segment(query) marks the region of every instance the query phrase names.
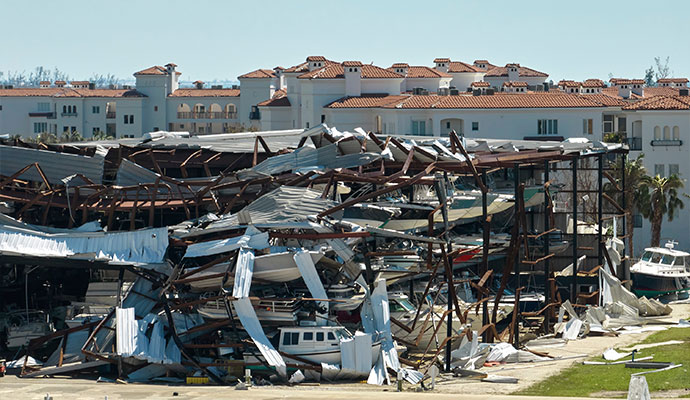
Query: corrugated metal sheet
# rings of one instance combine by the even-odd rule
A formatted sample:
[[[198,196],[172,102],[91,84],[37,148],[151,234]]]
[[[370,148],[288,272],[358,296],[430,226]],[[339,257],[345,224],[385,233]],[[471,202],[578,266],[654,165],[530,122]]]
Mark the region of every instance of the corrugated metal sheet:
[[[102,183],[103,172],[106,150],[101,147],[97,148],[96,154],[92,157],[65,153],[11,146],[0,145],[0,175],[10,176],[30,164],[38,163],[46,177],[51,184],[63,184],[62,179],[78,172],[97,184]],[[43,182],[35,167],[22,174],[21,178],[39,182]]]
[[[45,257],[73,257],[108,260],[121,263],[163,263],[168,244],[168,237],[167,228],[157,228],[126,232],[87,232],[49,233],[6,225],[0,225],[0,252],[17,255],[21,255]]]
[[[144,183],[154,183],[160,175],[135,163],[123,158],[117,172],[116,185],[121,186],[132,186]]]
[[[320,170],[340,168],[349,168],[357,166],[369,164],[381,158],[380,154],[368,153],[356,153],[339,156],[337,145],[331,144],[319,148],[305,147],[300,148],[290,153],[274,156],[267,159],[249,170],[253,172],[258,172],[273,175],[288,171],[300,170],[304,172],[307,170],[316,169]],[[237,176],[243,179],[241,170]]]

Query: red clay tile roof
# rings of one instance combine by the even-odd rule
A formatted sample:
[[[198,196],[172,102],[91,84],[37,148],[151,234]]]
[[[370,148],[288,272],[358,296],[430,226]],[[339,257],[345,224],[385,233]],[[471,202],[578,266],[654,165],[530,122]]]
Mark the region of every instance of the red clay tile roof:
[[[312,61],[327,61],[327,59],[323,56],[308,56],[306,59],[307,62]]]
[[[508,82],[504,82],[503,85],[505,87],[528,87],[527,82],[521,81],[506,81]]]
[[[644,96],[640,96],[633,93],[631,93],[630,98],[633,99],[637,99],[648,98],[661,95],[670,96],[677,96],[679,93],[679,89],[671,87],[645,87],[643,92]],[[621,98],[618,94],[618,89],[619,88],[615,87],[602,88],[602,93],[615,98]]]
[[[70,84],[74,86],[79,85],[88,85],[91,83],[88,81],[71,81]]]
[[[686,110],[690,109],[690,97],[686,96],[655,96],[650,98],[644,99],[627,105],[622,109],[629,110]]]
[[[582,87],[587,87],[591,88],[592,87],[598,87],[602,88],[606,86],[605,85],[603,81],[599,79],[588,79],[583,82],[582,83]]]
[[[55,82],[56,86],[58,84],[66,84],[66,81],[62,80],[56,80]]]
[[[164,67],[160,66],[153,66],[134,73],[135,77],[137,75],[166,75],[166,70]]]
[[[395,68],[408,68],[409,66],[409,64],[405,63],[395,63],[388,69]]]
[[[483,72],[483,70],[479,68],[469,64],[463,62],[457,61],[453,61],[449,63],[448,72],[451,73],[475,72]]]
[[[344,79],[344,67],[340,64],[333,63],[307,73],[298,76],[298,79]],[[366,79],[401,78],[404,78],[404,76],[380,67],[372,65],[362,65],[361,70],[361,78]]]
[[[196,81],[194,81],[193,84],[202,84],[205,82],[198,80]]]
[[[343,63],[342,61],[342,66],[347,67],[356,67],[364,65],[359,61],[344,61]]]
[[[177,64],[171,62],[171,63],[166,64],[166,66],[170,66],[176,68],[177,66]]]
[[[619,85],[640,84],[646,84],[645,80],[641,79],[633,79],[617,78],[613,78],[609,81],[615,85]]]
[[[450,58],[437,58],[432,61],[435,63],[449,63],[451,62]]]
[[[573,80],[562,80],[558,82],[558,86],[573,87],[579,87],[583,84],[581,82],[577,82]]]
[[[611,107],[620,107],[625,105],[629,103],[618,97],[613,97],[606,94],[602,94],[600,93],[598,94],[580,94],[582,95],[587,97],[587,98],[600,103],[604,106]]]
[[[390,68],[388,70],[395,73],[395,68],[408,68],[406,78],[452,78],[452,75],[434,69],[429,67],[423,66],[407,66],[407,64],[403,64],[407,67],[397,66],[395,65],[402,65],[400,64],[395,64]]]
[[[369,94],[355,97],[344,97],[333,102],[325,106],[327,108],[376,108],[383,107],[389,104],[395,104],[409,97],[405,95],[370,94]]]
[[[474,64],[490,64],[488,60],[474,60]]]
[[[178,89],[169,95],[169,97],[240,97],[240,89],[222,88],[224,89],[206,89],[186,88]]]
[[[88,89],[60,88],[54,87],[52,88],[27,88],[5,89],[0,89],[0,97],[97,97],[112,98],[135,97],[147,97],[142,93],[132,89]]]
[[[238,79],[256,79],[271,78],[275,77],[275,73],[273,70],[267,69],[258,69],[239,76]]]
[[[308,72],[309,70],[309,62],[307,61],[300,64],[291,67],[284,70],[285,73],[295,73]],[[334,64],[339,64],[335,62],[327,59],[326,59],[322,61],[324,61],[325,65]],[[316,60],[314,61],[318,61],[320,60]]]
[[[476,81],[471,83],[471,87],[490,87],[490,85],[488,82],[482,81]]]
[[[663,78],[657,80],[657,83],[687,83],[689,82],[687,78]]]
[[[508,66],[517,66],[519,75],[521,77],[548,77],[548,74],[526,67],[522,67],[518,64],[506,64],[506,67],[495,67],[488,70],[485,76],[490,77],[497,77],[508,76]]]
[[[291,104],[289,100],[286,95],[286,91],[281,89],[276,91],[271,99],[266,100],[257,104],[258,106],[279,107],[289,107]]]
[[[473,96],[469,95],[440,96],[434,95],[405,95],[348,97],[338,100],[326,106],[328,108],[374,108],[409,109],[491,109],[538,108],[598,108],[608,106],[591,95],[583,95],[549,92],[545,93],[498,93],[494,95]],[[610,98],[605,101],[615,100]]]

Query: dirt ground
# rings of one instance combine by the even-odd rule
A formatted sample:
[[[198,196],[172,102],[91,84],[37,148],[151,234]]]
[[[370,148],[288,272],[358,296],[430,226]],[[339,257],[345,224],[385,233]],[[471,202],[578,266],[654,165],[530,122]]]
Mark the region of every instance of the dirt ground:
[[[546,352],[560,360],[535,363],[509,364],[503,366],[481,369],[491,374],[518,378],[518,384],[486,383],[444,375],[440,377],[434,390],[421,393],[407,385],[403,393],[397,393],[394,386],[382,387],[356,383],[336,384],[323,384],[316,386],[295,386],[253,387],[246,391],[237,391],[230,387],[147,384],[132,384],[98,383],[93,380],[69,378],[45,378],[21,379],[11,375],[0,379],[0,399],[43,399],[48,392],[54,400],[73,399],[129,399],[218,399],[222,398],[245,399],[368,399],[373,397],[402,399],[422,397],[432,397],[438,399],[457,399],[460,393],[463,399],[479,400],[484,399],[498,400],[503,399],[519,400],[529,397],[507,395],[538,382],[585,358],[600,354],[609,347],[624,347],[644,339],[653,332],[645,332],[614,337],[590,337],[570,342],[560,347],[547,347],[535,349]],[[673,313],[666,319],[669,324],[676,324],[680,318],[687,318],[690,314],[690,304],[673,305]]]

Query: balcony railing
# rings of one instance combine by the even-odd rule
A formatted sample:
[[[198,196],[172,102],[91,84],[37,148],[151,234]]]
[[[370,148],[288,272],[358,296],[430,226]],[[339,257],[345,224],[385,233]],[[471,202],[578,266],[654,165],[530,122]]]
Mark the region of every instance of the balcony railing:
[[[116,112],[112,111],[113,112],[110,111],[106,112],[106,119],[112,119],[116,118]]]
[[[204,111],[202,112],[177,112],[177,119],[237,119],[237,112],[210,112]]]
[[[45,117],[49,119],[55,119],[56,117],[56,113],[54,112],[30,112],[29,115],[31,117]]]
[[[76,116],[78,115],[77,112],[62,112],[61,115],[61,116],[65,117],[63,116]]]
[[[682,140],[676,139],[668,139],[664,140],[652,140],[650,144],[653,146],[682,146],[683,143]]]
[[[642,149],[642,138],[640,137],[626,137],[628,138],[624,138],[624,143],[628,145],[629,149],[632,151],[641,151]]]

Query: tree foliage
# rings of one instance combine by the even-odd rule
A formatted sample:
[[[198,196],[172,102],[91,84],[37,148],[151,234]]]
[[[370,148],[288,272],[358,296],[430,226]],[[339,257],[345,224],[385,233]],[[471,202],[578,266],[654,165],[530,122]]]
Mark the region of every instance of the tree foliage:
[[[674,174],[668,177],[654,176],[646,176],[642,179],[641,186],[644,190],[640,199],[641,202],[645,203],[645,207],[641,208],[642,215],[650,221],[652,237],[651,242],[652,246],[658,247],[660,243],[661,233],[661,228],[664,215],[667,215],[669,221],[673,220],[679,209],[684,209],[684,203],[680,198],[678,190],[684,188],[684,181],[678,175]]]

